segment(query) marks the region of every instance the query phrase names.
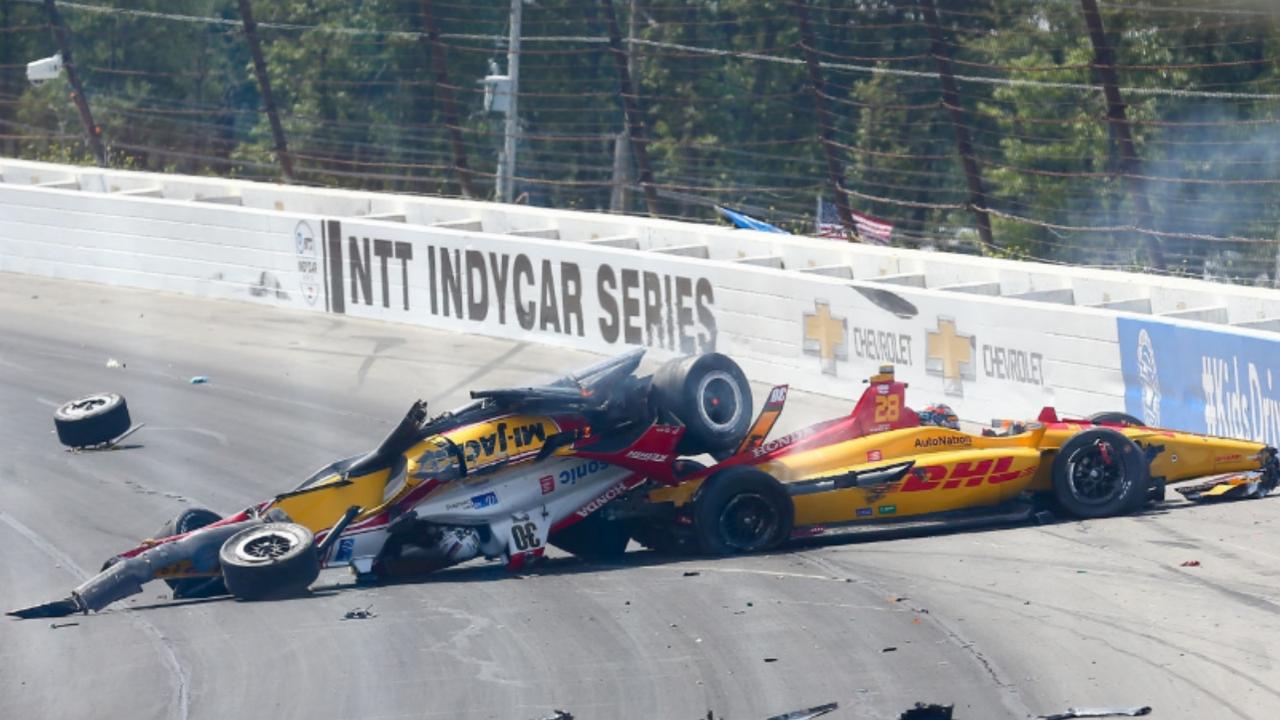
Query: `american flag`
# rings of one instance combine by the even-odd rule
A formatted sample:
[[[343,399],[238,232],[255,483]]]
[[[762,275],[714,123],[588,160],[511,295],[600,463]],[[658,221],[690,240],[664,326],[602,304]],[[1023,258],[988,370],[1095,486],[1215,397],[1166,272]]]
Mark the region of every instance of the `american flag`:
[[[858,237],[864,242],[880,245],[889,245],[894,227],[891,223],[851,211]],[[821,237],[845,238],[845,227],[841,224],[836,204],[819,196],[817,200],[816,231]]]

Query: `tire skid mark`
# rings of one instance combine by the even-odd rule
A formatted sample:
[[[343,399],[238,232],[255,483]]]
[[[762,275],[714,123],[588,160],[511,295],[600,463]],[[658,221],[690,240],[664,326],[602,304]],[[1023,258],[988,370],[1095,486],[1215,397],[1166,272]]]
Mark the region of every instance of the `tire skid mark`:
[[[968,653],[990,678],[998,689],[1005,705],[1015,717],[1028,717],[1032,715],[1016,683],[1006,680],[990,659],[978,648],[975,642],[966,638],[954,627],[938,614],[930,613],[926,622],[933,624],[941,631],[948,641]],[[822,569],[835,573],[846,569],[844,563],[830,558],[816,557],[801,553],[795,556],[807,563]],[[852,565],[864,579],[863,581],[875,584],[886,596],[892,594],[884,581],[887,574],[873,570],[869,572],[863,567]],[[866,575],[878,575],[882,580],[866,580]]]
[[[150,622],[136,614],[125,611],[126,617],[143,631],[155,644],[164,663],[173,677],[174,683],[173,705],[176,709],[176,720],[187,720],[189,713],[189,691],[190,681],[178,658],[177,650],[172,640]],[[0,521],[26,539],[34,546],[59,564],[78,580],[82,582],[95,575],[81,568],[74,560],[33,530],[6,512],[0,509]]]
[[[1279,699],[1280,692],[1223,662],[1193,649],[1176,644],[1158,636],[1136,630],[1122,623],[1105,620],[1096,614],[1086,613],[1039,601],[1036,607],[1057,613],[1082,623],[1094,623],[1115,632],[1128,634],[1189,656],[1216,667],[1244,681],[1253,687]],[[1251,716],[1235,709],[1230,702],[1199,683],[1192,677],[1188,677],[1168,667],[1129,651],[1116,647],[1102,637],[1086,635],[1079,630],[1077,625],[1054,624],[1043,617],[1021,610],[1021,597],[989,588],[967,584],[953,580],[947,580],[952,586],[1014,602],[1002,610],[1042,625],[1048,625],[1072,633],[1079,637],[1096,640],[1117,652],[1133,657],[1154,668],[1175,675],[1205,695],[1232,709],[1247,720]],[[889,578],[890,573],[880,568],[859,568],[860,572]]]

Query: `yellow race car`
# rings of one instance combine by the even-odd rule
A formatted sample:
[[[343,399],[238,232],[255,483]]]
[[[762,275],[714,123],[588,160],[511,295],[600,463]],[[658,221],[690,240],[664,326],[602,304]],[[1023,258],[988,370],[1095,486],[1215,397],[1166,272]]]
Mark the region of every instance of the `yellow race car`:
[[[1137,419],[1111,412],[1088,419],[1061,419],[1048,407],[1033,422],[998,421],[979,434],[960,431],[953,415],[928,424],[904,403],[906,384],[895,380],[891,365],[874,375],[852,413],[765,442],[785,403],[787,386],[775,387],[756,422],[735,455],[707,468],[677,463],[669,476],[652,478],[660,484],[637,501],[619,503],[610,514],[633,522],[633,535],[651,547],[693,546],[704,553],[719,554],[768,550],[787,540],[861,524],[993,508],[1022,497],[1042,500],[1076,518],[1094,518],[1135,512],[1149,501],[1164,499],[1164,485],[1217,475],[1212,481],[1183,492],[1192,500],[1267,495],[1278,485],[1280,470],[1276,449],[1260,443],[1145,427]]]

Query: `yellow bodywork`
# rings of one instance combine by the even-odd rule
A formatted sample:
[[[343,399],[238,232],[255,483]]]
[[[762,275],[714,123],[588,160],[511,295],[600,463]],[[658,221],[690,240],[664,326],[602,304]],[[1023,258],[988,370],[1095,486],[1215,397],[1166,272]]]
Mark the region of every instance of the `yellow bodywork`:
[[[398,502],[427,479],[448,477],[447,468],[458,461],[450,448],[450,443],[460,451],[468,473],[486,470],[501,464],[533,457],[543,445],[546,438],[560,429],[554,421],[544,416],[510,415],[462,427],[423,439],[404,452],[403,473],[398,466],[355,477],[344,478],[343,474],[335,472],[312,483],[303,490],[279,496],[269,507],[282,509],[294,521],[316,532],[328,529],[352,506],[363,508],[353,523],[372,517]],[[433,494],[446,488],[443,484]]]
[[[1051,492],[1051,467],[1057,450],[1074,434],[1097,426],[1090,423],[1056,422],[1045,424],[1030,423],[1025,432],[1006,436],[982,436],[934,426],[902,428],[796,450],[753,465],[791,487],[797,527],[866,521],[884,518],[917,516],[1002,503],[1024,492]],[[1258,454],[1266,446],[1258,443],[1135,427],[1110,426],[1137,442],[1151,456],[1150,475],[1170,483],[1214,474],[1258,469]],[[857,471],[885,467],[908,460],[916,462],[912,471],[896,482],[868,487],[847,487],[805,492],[805,484]],[[679,485],[651,490],[649,501],[683,506],[694,499],[703,480],[696,479]]]

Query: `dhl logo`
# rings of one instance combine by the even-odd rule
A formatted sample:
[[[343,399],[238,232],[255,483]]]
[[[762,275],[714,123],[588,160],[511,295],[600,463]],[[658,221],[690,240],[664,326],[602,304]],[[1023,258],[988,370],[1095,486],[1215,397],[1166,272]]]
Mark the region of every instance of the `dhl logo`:
[[[1012,470],[1015,458],[1011,455],[995,459],[989,459],[973,462],[959,462],[952,466],[944,465],[933,465],[914,468],[903,482],[900,491],[905,492],[914,492],[938,489],[953,489],[961,487],[974,487],[984,484],[996,485],[1016,480],[1034,472],[1035,466],[1018,470]]]

